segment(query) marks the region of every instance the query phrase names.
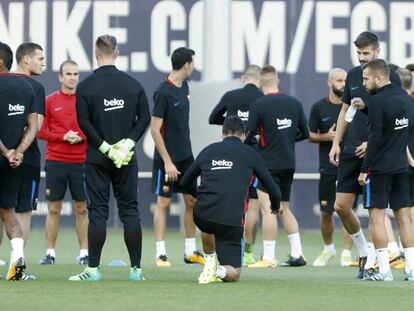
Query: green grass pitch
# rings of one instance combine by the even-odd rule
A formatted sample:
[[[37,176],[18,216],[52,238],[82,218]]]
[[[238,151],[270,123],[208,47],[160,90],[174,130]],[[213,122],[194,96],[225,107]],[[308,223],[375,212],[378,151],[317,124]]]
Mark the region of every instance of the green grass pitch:
[[[78,254],[76,235],[72,230],[61,230],[58,240],[56,264],[52,266],[39,266],[38,261],[45,253],[43,231],[32,231],[26,253],[28,264],[28,272],[36,275],[39,280],[30,282],[12,282],[0,281],[0,310],[100,310],[267,310],[390,310],[413,310],[414,298],[414,283],[403,282],[403,270],[393,270],[395,281],[390,283],[376,283],[360,281],[355,279],[356,268],[340,268],[338,257],[326,268],[314,268],[309,265],[301,268],[280,268],[260,270],[243,269],[241,279],[238,283],[199,285],[196,281],[201,270],[200,266],[186,266],[182,260],[183,248],[183,236],[176,232],[169,232],[167,236],[167,247],[172,268],[156,268],[154,262],[154,239],[151,231],[144,231],[143,259],[142,266],[146,282],[132,283],[127,281],[129,271],[128,267],[109,267],[108,263],[114,259],[121,259],[128,262],[127,252],[122,239],[122,233],[118,230],[109,231],[101,262],[103,281],[98,283],[83,282],[79,283],[66,281],[68,277],[81,271],[82,267],[76,264],[75,258]],[[304,253],[310,263],[316,258],[322,247],[321,237],[317,231],[302,232]],[[277,244],[277,259],[284,260],[288,251],[288,242],[285,235],[281,234]],[[0,258],[9,259],[9,243],[5,238],[0,248]],[[255,247],[254,252],[258,258],[262,249],[259,237],[259,242]],[[341,250],[340,236],[335,236],[336,246],[339,255]],[[4,277],[6,273],[6,267],[0,267],[0,273]]]

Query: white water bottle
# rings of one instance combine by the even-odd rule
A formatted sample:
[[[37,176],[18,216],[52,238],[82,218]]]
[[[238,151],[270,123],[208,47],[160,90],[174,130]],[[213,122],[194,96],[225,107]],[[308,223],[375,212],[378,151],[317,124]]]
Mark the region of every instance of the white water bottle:
[[[345,121],[349,123],[352,122],[353,119],[357,111],[357,107],[356,106],[351,104],[351,105],[348,109],[345,115]]]

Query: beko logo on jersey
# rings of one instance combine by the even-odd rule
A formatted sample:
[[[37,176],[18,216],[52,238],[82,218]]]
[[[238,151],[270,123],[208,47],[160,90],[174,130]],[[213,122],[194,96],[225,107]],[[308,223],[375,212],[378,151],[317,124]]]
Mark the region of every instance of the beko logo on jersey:
[[[249,111],[245,111],[237,110],[237,115],[240,119],[244,121],[248,121],[249,113]]]
[[[395,119],[395,126],[394,130],[398,130],[403,128],[408,127],[409,121],[407,118],[403,118],[401,119]]]
[[[211,170],[226,169],[231,169],[233,165],[233,163],[232,161],[228,161],[223,159],[224,160],[212,160],[212,166]]]
[[[8,114],[9,116],[14,115],[23,114],[25,110],[25,108],[24,106],[19,104],[13,105],[9,104],[9,112]]]
[[[107,107],[103,110],[106,111],[108,111],[118,109],[120,109],[124,108],[124,100],[120,99],[117,99],[115,98],[110,100],[104,99],[104,106]]]
[[[278,129],[283,129],[291,127],[292,123],[292,120],[290,119],[285,118],[283,119],[278,119],[277,117],[277,121]]]

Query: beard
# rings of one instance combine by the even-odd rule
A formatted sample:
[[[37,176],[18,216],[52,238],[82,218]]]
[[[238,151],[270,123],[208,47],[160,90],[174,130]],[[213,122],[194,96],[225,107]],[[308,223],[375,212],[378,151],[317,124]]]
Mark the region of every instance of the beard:
[[[332,90],[334,94],[340,98],[342,98],[342,97],[344,93],[344,88],[340,89],[338,89],[333,86],[332,85]]]

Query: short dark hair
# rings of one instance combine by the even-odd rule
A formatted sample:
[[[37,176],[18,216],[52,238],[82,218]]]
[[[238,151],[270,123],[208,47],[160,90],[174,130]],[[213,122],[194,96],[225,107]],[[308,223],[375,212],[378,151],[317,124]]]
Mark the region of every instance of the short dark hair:
[[[25,42],[21,44],[20,44],[16,51],[16,60],[19,64],[24,57],[24,56],[29,55],[30,55],[37,50],[43,51],[43,49],[39,44],[32,42]]]
[[[105,34],[106,35],[102,35],[97,38],[95,44],[96,50],[105,55],[114,55],[117,50],[117,41],[116,37],[111,35]]]
[[[67,64],[71,64],[77,66],[79,65],[74,61],[72,60],[67,60],[65,61],[60,65],[59,70],[59,74],[62,75],[63,75],[63,67]]]
[[[11,69],[13,61],[13,53],[9,45],[6,44],[2,42],[0,42],[0,60],[1,58],[3,62],[5,67],[9,70]]]
[[[364,70],[369,69],[381,75],[389,78],[390,74],[390,69],[386,61],[382,59],[374,59],[367,63],[362,66],[363,71]]]
[[[182,68],[186,63],[191,63],[193,60],[193,55],[195,55],[195,54],[194,50],[184,47],[180,47],[173,51],[171,58],[172,69],[174,70],[178,70]]]
[[[406,90],[410,90],[411,88],[413,79],[411,71],[405,68],[400,68],[396,70],[396,72],[399,76],[401,81],[402,88]]]
[[[223,135],[236,135],[240,136],[244,134],[245,134],[246,130],[244,122],[238,117],[233,115],[226,118],[223,124],[222,131]]]
[[[375,49],[378,49],[379,47],[379,38],[375,33],[367,31],[365,31],[358,35],[358,36],[354,42],[354,43],[357,48],[361,48],[372,47]]]
[[[388,63],[388,65],[390,69],[391,72],[396,72],[400,67],[397,65],[392,63]]]
[[[414,64],[407,64],[405,68],[412,72],[414,72]]]

